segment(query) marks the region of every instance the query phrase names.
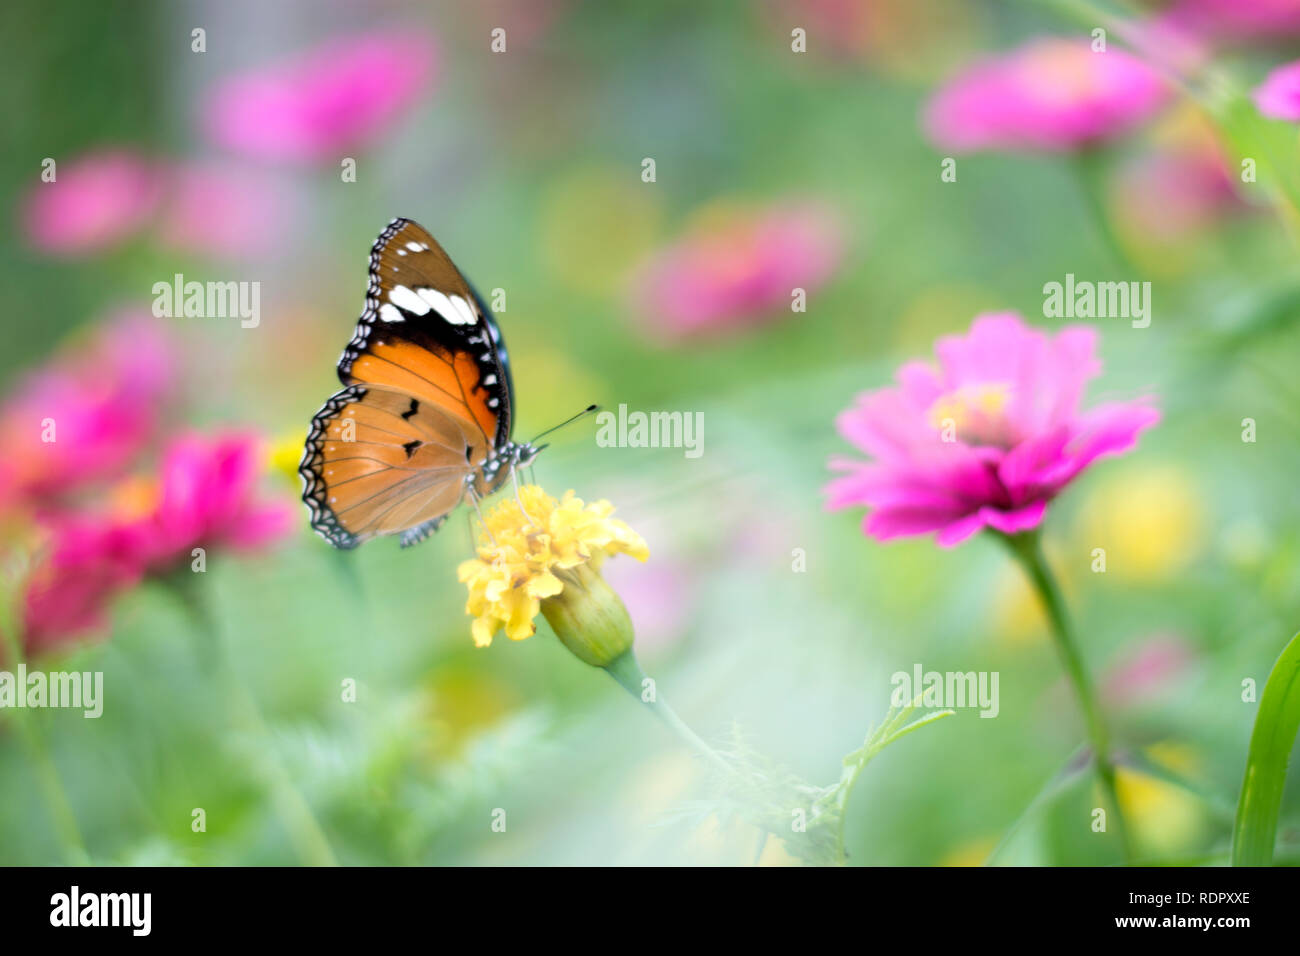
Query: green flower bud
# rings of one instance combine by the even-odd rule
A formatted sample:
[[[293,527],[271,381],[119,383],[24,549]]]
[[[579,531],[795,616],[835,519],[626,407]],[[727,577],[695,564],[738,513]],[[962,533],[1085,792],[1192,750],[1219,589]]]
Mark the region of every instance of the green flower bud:
[[[632,648],[634,635],[632,623],[623,602],[598,572],[587,563],[566,569],[553,571],[563,584],[562,592],[541,600],[541,611],[564,646],[585,663],[603,668]]]

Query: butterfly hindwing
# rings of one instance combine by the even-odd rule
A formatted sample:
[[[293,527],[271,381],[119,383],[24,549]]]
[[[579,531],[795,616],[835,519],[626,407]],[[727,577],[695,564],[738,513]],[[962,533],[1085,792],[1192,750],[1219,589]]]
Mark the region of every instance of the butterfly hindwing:
[[[465,491],[464,480],[481,437],[475,425],[405,393],[373,386],[353,385],[333,395],[313,419],[300,472],[306,483],[304,497],[312,512],[312,526],[338,548],[351,548],[372,536],[399,533],[442,517],[458,504]]]

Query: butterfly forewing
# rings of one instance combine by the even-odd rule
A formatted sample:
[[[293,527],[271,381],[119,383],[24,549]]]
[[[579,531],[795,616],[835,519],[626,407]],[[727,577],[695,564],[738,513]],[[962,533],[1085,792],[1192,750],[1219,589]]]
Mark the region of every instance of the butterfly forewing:
[[[499,334],[476,294],[433,237],[413,220],[396,219],[384,230],[372,249],[366,309],[338,366],[342,384],[367,382],[419,392],[440,391],[444,400],[465,407],[493,447],[506,443],[510,433],[510,403],[509,374],[497,346]]]

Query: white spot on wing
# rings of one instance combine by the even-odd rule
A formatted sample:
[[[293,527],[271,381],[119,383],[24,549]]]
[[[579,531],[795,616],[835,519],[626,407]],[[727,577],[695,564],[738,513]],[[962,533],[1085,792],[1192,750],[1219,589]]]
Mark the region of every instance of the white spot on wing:
[[[473,325],[476,321],[476,316],[474,308],[461,296],[452,296],[451,301],[461,316],[461,320],[458,324]]]
[[[423,299],[406,286],[399,285],[392,288],[388,296],[390,302],[399,307],[416,315],[424,315],[430,311],[430,305]]]
[[[477,320],[463,298],[456,296],[448,297],[439,290],[428,287],[420,287],[417,291],[420,298],[437,312],[447,323],[455,325],[472,325]]]
[[[404,317],[399,309],[390,303],[386,303],[379,307],[379,313],[380,317],[383,321],[393,323],[405,321]]]
[[[406,248],[413,252],[419,252],[427,250],[427,245],[412,241],[406,243]]]

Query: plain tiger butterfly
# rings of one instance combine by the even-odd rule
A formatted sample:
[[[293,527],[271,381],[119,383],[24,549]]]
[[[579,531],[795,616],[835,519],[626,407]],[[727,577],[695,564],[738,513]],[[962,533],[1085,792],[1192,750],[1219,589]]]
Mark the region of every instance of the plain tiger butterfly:
[[[349,549],[373,537],[400,534],[403,548],[419,542],[437,530],[462,500],[478,501],[502,485],[517,467],[528,465],[540,451],[530,443],[511,442],[513,392],[507,352],[491,312],[433,237],[415,221],[398,217],[385,228],[371,250],[366,307],[336,369],[343,387],[314,416],[299,469],[313,528],[335,547]]]

